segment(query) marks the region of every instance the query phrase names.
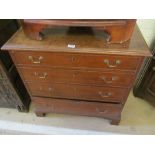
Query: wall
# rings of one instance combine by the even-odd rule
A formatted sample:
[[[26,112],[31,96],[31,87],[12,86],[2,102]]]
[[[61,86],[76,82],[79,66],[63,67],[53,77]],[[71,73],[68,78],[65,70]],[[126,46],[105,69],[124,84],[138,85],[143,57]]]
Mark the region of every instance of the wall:
[[[148,45],[151,50],[152,48],[155,44],[155,19],[138,19],[137,22],[138,25],[144,37],[144,38]]]

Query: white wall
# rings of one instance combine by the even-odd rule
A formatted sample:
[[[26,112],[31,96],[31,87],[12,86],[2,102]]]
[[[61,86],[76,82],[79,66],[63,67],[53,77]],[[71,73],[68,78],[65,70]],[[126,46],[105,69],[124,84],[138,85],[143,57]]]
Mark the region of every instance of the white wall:
[[[138,18],[137,23],[143,35],[145,40],[150,48],[152,44],[155,44],[155,19],[139,19]]]

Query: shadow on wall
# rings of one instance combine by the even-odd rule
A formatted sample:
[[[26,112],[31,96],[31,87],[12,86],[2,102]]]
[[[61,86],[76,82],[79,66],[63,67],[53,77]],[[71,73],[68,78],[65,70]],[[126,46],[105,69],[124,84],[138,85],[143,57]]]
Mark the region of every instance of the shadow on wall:
[[[151,42],[149,47],[150,51],[153,51],[155,47],[155,31],[154,33],[154,37]]]

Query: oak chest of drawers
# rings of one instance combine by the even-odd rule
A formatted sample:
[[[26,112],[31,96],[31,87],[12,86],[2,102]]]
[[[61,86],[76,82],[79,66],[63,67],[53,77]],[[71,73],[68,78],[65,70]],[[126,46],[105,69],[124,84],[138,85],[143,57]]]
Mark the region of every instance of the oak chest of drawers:
[[[16,33],[2,48],[10,51],[10,54],[23,80],[28,91],[31,96],[32,102],[35,106],[35,111],[38,116],[42,116],[47,113],[53,112],[54,113],[67,113],[81,115],[94,116],[106,118],[112,120],[111,124],[119,124],[121,117],[121,112],[127,99],[129,93],[132,87],[137,74],[145,57],[151,55],[141,34],[137,27],[136,27],[133,35],[130,41],[122,44],[107,44],[95,34],[91,34],[83,32],[82,33],[72,32],[71,34],[67,27],[50,31],[50,35],[46,36],[42,41],[31,40],[25,36],[22,30]]]

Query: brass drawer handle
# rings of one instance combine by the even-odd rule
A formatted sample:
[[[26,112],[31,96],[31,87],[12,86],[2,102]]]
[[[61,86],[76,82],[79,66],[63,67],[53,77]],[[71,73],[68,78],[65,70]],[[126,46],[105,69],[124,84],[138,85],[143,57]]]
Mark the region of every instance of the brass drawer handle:
[[[36,64],[40,64],[42,59],[44,58],[41,56],[37,59],[39,60],[35,60],[32,56],[28,56],[28,59],[32,61],[32,63]]]
[[[108,59],[105,59],[104,62],[109,68],[113,68],[118,66],[120,63],[121,65],[121,61],[120,60],[116,60],[115,63],[115,65],[111,65]]]
[[[49,87],[48,90],[51,94],[54,90],[52,87]]]
[[[79,73],[78,72],[74,72],[72,76],[74,79]]]
[[[111,92],[105,93],[104,93],[100,91],[99,94],[101,97],[106,98],[111,96],[113,94]]]
[[[42,74],[35,72],[34,75],[39,77],[41,79],[45,79],[47,75],[47,73],[46,72]]]
[[[105,81],[104,82],[109,84],[113,82],[114,81],[118,80],[118,76],[112,76],[111,80],[106,80],[108,79],[104,76],[102,76],[101,79]]]
[[[53,93],[53,88],[49,87],[48,90],[51,96]]]
[[[102,110],[98,108],[96,108],[96,111],[99,113],[103,114],[108,112],[108,110]]]

